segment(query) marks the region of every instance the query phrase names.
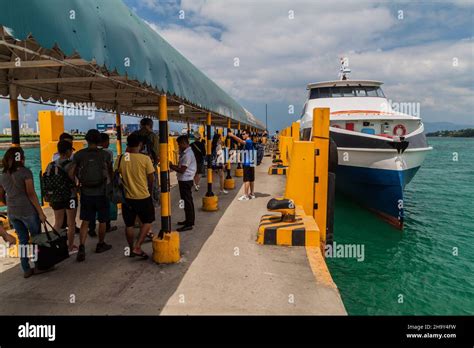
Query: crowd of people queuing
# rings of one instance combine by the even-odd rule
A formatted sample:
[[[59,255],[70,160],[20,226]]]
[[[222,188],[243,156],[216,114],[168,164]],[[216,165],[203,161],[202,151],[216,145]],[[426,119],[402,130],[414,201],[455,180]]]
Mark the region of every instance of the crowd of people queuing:
[[[125,228],[125,234],[129,249],[129,256],[147,260],[148,256],[142,249],[142,243],[153,238],[152,225],[155,220],[155,208],[159,200],[159,185],[157,171],[159,163],[159,137],[153,130],[153,121],[147,117],[140,121],[140,130],[131,133],[126,140],[126,150],[115,158],[109,147],[110,141],[108,134],[92,129],[84,136],[88,146],[78,151],[73,148],[73,136],[67,133],[61,135],[57,144],[57,150],[42,176],[42,194],[54,212],[54,222],[53,227],[56,231],[67,230],[68,247],[70,255],[75,254],[78,262],[86,260],[86,241],[88,236],[97,238],[95,253],[105,253],[113,247],[105,241],[107,233],[118,229],[110,223],[117,219],[117,205],[112,202],[112,193],[115,176],[119,175],[124,193],[124,200],[120,206]],[[3,172],[0,178],[0,204],[7,205],[9,220],[17,234],[20,245],[28,245],[30,237],[40,233],[47,219],[36,193],[32,171],[25,166],[25,154],[21,147],[10,147],[2,158]],[[179,159],[176,165],[170,163],[170,169],[176,172],[180,197],[184,205],[185,219],[177,223],[179,232],[192,230],[195,223],[195,210],[192,191],[200,191],[200,181],[205,172],[206,165],[210,166],[219,179],[219,193],[228,194],[224,187],[224,163],[221,159],[224,150],[222,136],[216,132],[212,140],[212,155],[207,157],[205,142],[200,133],[194,131],[192,144],[188,135],[178,136]],[[244,194],[239,200],[249,200],[254,198],[255,156],[243,156]],[[230,139],[243,150],[254,151],[254,145],[248,131],[244,129],[239,135],[229,134]],[[21,255],[21,265],[25,278],[44,272],[32,267],[27,256]],[[4,230],[0,224],[0,236],[8,243],[16,243],[15,238]],[[81,223],[77,228],[76,221],[78,209]],[[134,228],[140,228],[137,237]],[[80,236],[76,245],[76,233]]]

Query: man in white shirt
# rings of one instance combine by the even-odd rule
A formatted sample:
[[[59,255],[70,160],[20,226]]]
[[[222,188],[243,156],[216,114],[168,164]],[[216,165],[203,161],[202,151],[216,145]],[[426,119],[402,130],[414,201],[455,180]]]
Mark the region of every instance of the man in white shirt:
[[[195,220],[195,214],[192,193],[192,188],[194,183],[194,179],[197,169],[197,163],[193,152],[189,144],[189,140],[187,135],[180,135],[177,139],[178,146],[180,151],[179,162],[177,166],[170,163],[170,169],[171,169],[177,172],[177,177],[179,186],[180,196],[184,202],[185,220],[177,223],[183,227],[177,229],[178,232],[192,230]]]

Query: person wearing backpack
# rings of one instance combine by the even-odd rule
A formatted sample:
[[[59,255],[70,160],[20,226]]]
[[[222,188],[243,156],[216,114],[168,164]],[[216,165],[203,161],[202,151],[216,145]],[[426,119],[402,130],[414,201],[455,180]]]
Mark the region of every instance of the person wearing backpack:
[[[80,231],[80,243],[76,261],[81,262],[85,260],[85,244],[89,227],[89,222],[97,217],[99,224],[98,236],[99,240],[96,249],[96,253],[101,253],[111,249],[111,245],[105,243],[106,222],[109,218],[109,201],[107,195],[107,186],[110,182],[112,177],[112,155],[97,146],[101,143],[100,131],[92,129],[87,132],[85,137],[88,147],[75,153],[69,174],[71,179],[78,178],[80,189],[80,218],[82,221]]]
[[[199,132],[194,132],[195,141],[190,145],[195,157],[197,165],[197,170],[194,179],[194,185],[195,191],[199,191],[201,185],[199,185],[201,177],[204,173],[205,168],[204,167],[204,159],[206,155],[205,143],[201,140],[201,136]]]
[[[58,231],[62,228],[66,216],[68,231],[68,245],[70,254],[77,252],[79,248],[74,244],[74,240],[76,221],[77,207],[78,205],[77,194],[74,181],[70,178],[68,174],[72,164],[71,158],[73,150],[72,143],[66,140],[60,140],[57,145],[58,153],[59,157],[48,165],[45,172],[42,177],[43,187],[45,194],[45,200],[49,202],[54,214],[55,221],[53,228]]]
[[[143,145],[140,152],[150,157],[155,168],[159,162],[159,136],[153,130],[153,120],[149,118],[143,118],[140,122],[140,129],[138,133],[142,138]]]

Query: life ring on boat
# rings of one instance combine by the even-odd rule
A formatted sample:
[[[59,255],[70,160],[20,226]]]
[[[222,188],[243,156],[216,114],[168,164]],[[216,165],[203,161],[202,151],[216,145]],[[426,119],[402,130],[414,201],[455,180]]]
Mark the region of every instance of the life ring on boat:
[[[403,124],[399,124],[395,126],[393,130],[393,135],[398,136],[402,136],[406,135],[407,130],[405,126]],[[401,134],[400,135],[399,130],[401,130]]]

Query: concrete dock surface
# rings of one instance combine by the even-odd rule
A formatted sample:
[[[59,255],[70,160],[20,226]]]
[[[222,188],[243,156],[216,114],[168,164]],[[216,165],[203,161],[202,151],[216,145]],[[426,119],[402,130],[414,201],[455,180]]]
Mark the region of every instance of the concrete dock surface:
[[[248,201],[237,201],[238,197],[243,193],[242,178],[235,178],[236,188],[225,195],[219,194],[219,212],[205,212],[200,209],[206,186],[206,178],[202,179],[200,192],[193,191],[196,212],[196,223],[194,230],[180,233],[182,258],[179,263],[170,265],[157,265],[150,259],[145,261],[124,256],[126,244],[123,221],[120,214],[116,223],[118,230],[107,234],[106,242],[113,245],[113,249],[103,254],[94,254],[97,238],[88,238],[86,248],[86,262],[77,263],[74,255],[58,265],[54,271],[24,279],[17,259],[0,258],[0,315],[203,315],[210,314],[233,315],[282,314],[298,315],[347,315],[340,295],[327,270],[319,249],[312,248],[259,245],[255,242],[260,217],[267,212],[266,205],[269,199],[284,194],[285,177],[266,174],[272,159],[266,157],[261,165],[256,168],[255,199]],[[172,226],[184,219],[184,211],[179,208],[179,194],[177,188],[172,188]],[[159,230],[160,216],[158,207],[153,230],[156,234]],[[152,251],[151,242],[142,247],[151,257]],[[214,179],[214,193],[218,195],[218,185]]]

